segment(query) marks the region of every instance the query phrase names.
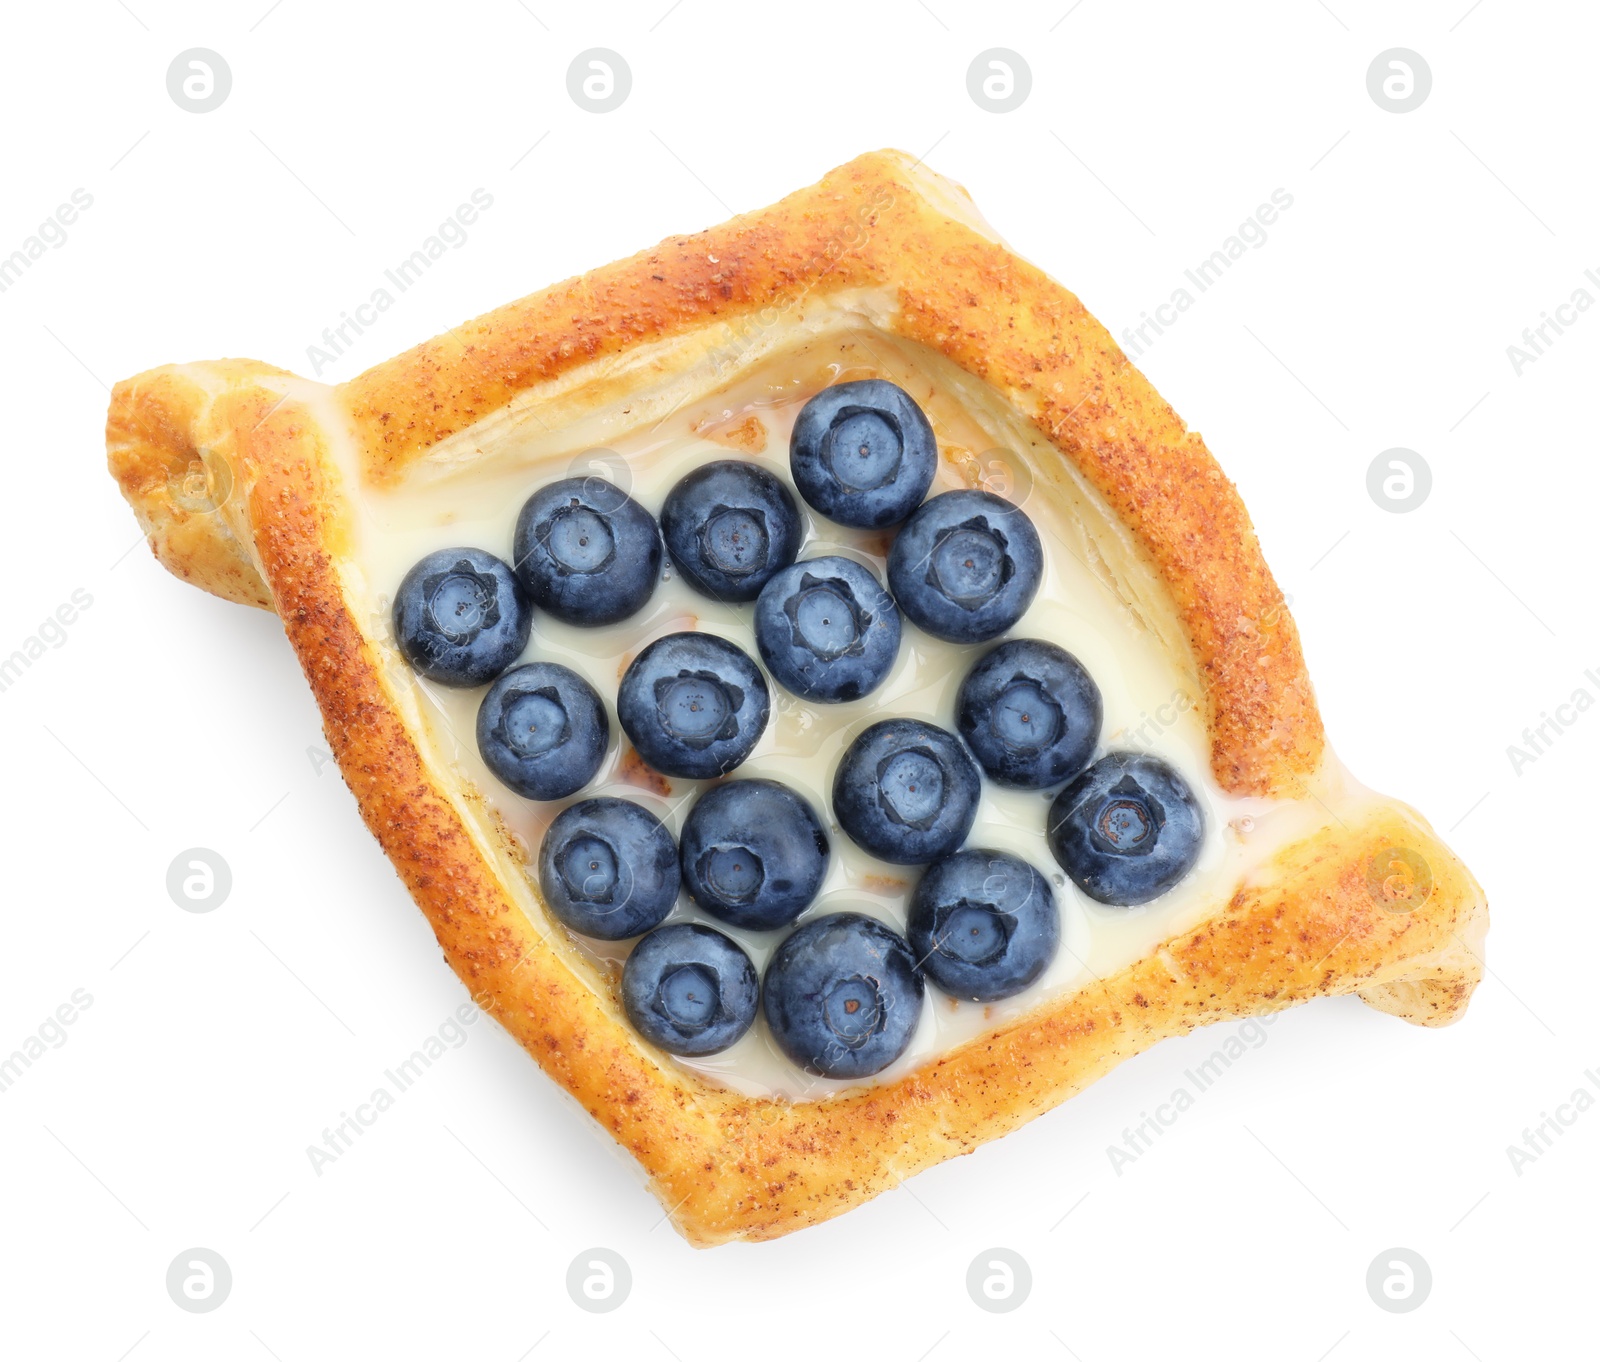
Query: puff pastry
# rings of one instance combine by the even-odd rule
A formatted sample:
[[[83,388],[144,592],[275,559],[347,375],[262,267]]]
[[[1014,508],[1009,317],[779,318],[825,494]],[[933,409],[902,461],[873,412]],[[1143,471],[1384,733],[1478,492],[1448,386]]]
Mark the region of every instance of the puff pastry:
[[[434,928],[446,958],[479,1003],[637,1160],[680,1232],[694,1244],[771,1239],[840,1214],[934,1163],[1007,1133],[1159,1040],[1205,1025],[1345,992],[1417,1025],[1441,1026],[1460,1017],[1480,976],[1487,901],[1469,872],[1415,811],[1355,786],[1329,753],[1295,627],[1238,495],[1208,452],[1073,295],[1003,246],[960,188],[896,151],[865,155],[770,208],[685,237],[505,306],[331,389],[243,359],[162,367],[116,385],[108,419],[109,465],[162,563],[176,575],[232,601],[277,611],[319,702],[331,747],[366,821]],[[798,1097],[747,1093],[658,1053],[628,1026],[612,975],[545,913],[516,838],[464,770],[441,755],[395,651],[359,555],[362,499],[501,475],[520,432],[647,422],[703,407],[772,356],[849,332],[866,348],[925,357],[940,381],[997,410],[1030,447],[1040,496],[1055,499],[1081,535],[1084,559],[1191,681],[1215,786],[1227,795],[1305,809],[1299,832],[1208,896],[1182,926],[1115,972],[1052,995],[886,1081]],[[725,444],[761,440],[749,420],[721,432]]]

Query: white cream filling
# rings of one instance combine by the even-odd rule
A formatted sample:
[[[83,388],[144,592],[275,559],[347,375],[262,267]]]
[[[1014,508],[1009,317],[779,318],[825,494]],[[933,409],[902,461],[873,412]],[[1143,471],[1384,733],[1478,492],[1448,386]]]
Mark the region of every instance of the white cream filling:
[[[1045,545],[1045,579],[1031,608],[1009,636],[1046,638],[1076,655],[1101,688],[1105,715],[1100,749],[1155,752],[1182,772],[1205,810],[1206,830],[1199,864],[1174,890],[1142,908],[1112,909],[1089,900],[1061,873],[1044,840],[1050,793],[1005,791],[987,780],[968,846],[1008,850],[1039,868],[1054,884],[1061,913],[1061,948],[1041,980],[1017,997],[989,1005],[955,1001],[929,986],[917,1032],[902,1058],[867,1083],[889,1081],[1006,1019],[1119,971],[1224,904],[1262,862],[1366,797],[1330,757],[1313,799],[1290,801],[1230,797],[1213,780],[1194,665],[1170,603],[1120,524],[1061,457],[999,394],[931,351],[871,327],[873,308],[810,305],[787,322],[787,346],[762,335],[745,344],[726,385],[709,395],[706,373],[636,353],[624,364],[597,365],[545,401],[524,398],[436,447],[390,488],[363,483],[353,440],[331,390],[291,380],[284,385],[319,411],[351,492],[353,541],[342,575],[365,629],[387,656],[389,687],[426,742],[431,765],[471,790],[459,807],[487,853],[500,859],[512,880],[532,873],[544,829],[565,804],[528,802],[500,784],[478,757],[473,727],[483,689],[460,691],[416,681],[392,646],[391,595],[414,562],[437,549],[472,545],[511,560],[514,522],[525,499],[542,484],[577,473],[608,477],[658,515],[665,494],[685,472],[711,458],[751,458],[788,483],[788,432],[804,400],[834,381],[881,376],[902,384],[924,408],[938,436],[942,458],[932,493],[979,484],[1024,506]],[[926,719],[955,732],[954,699],[965,672],[991,645],[960,647],[931,638],[906,621],[899,660],[884,685],[862,700],[837,706],[803,701],[772,683],[772,720],[751,757],[734,775],[782,780],[810,800],[830,830],[834,853],[824,887],[806,917],[846,910],[868,913],[904,933],[908,895],[921,869],[880,863],[838,830],[829,799],[833,770],[847,745],[866,725],[891,715]],[[667,561],[659,588],[643,611],[616,626],[580,630],[537,612],[525,658],[561,662],[591,681],[606,703],[613,738],[597,779],[577,797],[615,794],[649,806],[677,834],[702,782],[662,779],[628,761],[614,706],[621,671],[645,644],[666,633],[692,628],[729,638],[759,662],[749,606],[720,605],[697,595]],[[802,1099],[857,1085],[807,1076],[778,1051],[759,1020],[733,1048],[706,1060],[675,1060],[746,1094]],[[888,535],[849,530],[815,516],[797,495],[806,526],[801,559],[838,552],[869,565],[883,581]],[[547,917],[525,879],[513,887],[537,927],[574,950],[598,988],[619,968],[629,945],[578,939]],[[728,927],[697,909],[684,894],[669,921],[701,921],[737,939],[760,970],[788,929],[763,934]],[[615,397],[585,413],[583,397],[598,391]],[[747,450],[758,428],[765,448]]]

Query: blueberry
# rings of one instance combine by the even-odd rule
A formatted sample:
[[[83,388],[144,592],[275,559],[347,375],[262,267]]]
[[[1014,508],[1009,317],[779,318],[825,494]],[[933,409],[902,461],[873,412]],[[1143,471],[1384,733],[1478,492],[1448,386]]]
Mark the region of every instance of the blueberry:
[[[1014,855],[996,850],[967,849],[933,864],[924,874],[910,900],[907,936],[918,961],[935,985],[950,996],[987,1003],[1015,995],[1036,982],[1056,955],[1060,936],[1059,914],[1051,885],[1037,869]]]
[[[665,775],[693,779],[708,779],[727,774],[747,758],[765,729],[771,705],[765,677],[747,654],[733,644],[712,635],[682,632],[667,635],[646,647],[627,668],[618,693],[618,720],[644,762]]]
[[[685,475],[669,492],[661,512],[661,525],[668,553],[690,584],[702,594],[718,601],[743,602],[754,600],[771,577],[795,560],[802,540],[801,516],[789,489],[771,473],[749,461],[725,460],[709,463]]]
[[[830,843],[811,804],[787,786],[768,779],[744,779],[719,784],[703,793],[690,811],[679,837],[683,884],[699,907],[733,926],[765,931],[787,925],[809,906],[820,889],[830,859]]]
[[[930,423],[916,402],[900,387],[880,379],[834,384],[806,402],[793,427],[790,449],[791,471],[800,493],[817,512],[838,523],[862,529],[879,529],[900,523],[919,505],[931,485],[937,461],[937,445]]]
[[[850,744],[836,773],[833,786],[834,812],[841,827],[861,848],[886,861],[904,864],[931,863],[960,848],[975,820],[981,787],[980,772],[959,741],[945,730],[923,721],[899,718],[873,723]]]
[[[670,1053],[686,1056],[706,1056],[726,1050],[744,1035],[755,1019],[759,997],[759,978],[747,954],[724,934],[706,926],[686,923],[660,927],[639,940],[626,960],[622,977],[622,1001],[632,1026],[647,1040]]]
[[[580,675],[559,664],[540,662],[523,665],[503,674],[485,694],[478,711],[476,733],[480,755],[492,772],[512,790],[532,800],[565,799],[593,779],[604,757],[611,728],[598,693]]]
[[[852,701],[870,693],[883,682],[897,659],[901,634],[900,615],[893,599],[869,570],[846,558],[832,556],[800,561],[776,575],[762,591],[755,610],[755,636],[763,659],[779,683],[796,695],[824,702]]]
[[[516,569],[536,605],[563,621],[580,627],[612,624],[637,612],[650,597],[660,576],[662,549],[660,534],[651,514],[620,489],[597,477],[573,477],[543,487],[529,498],[518,517],[514,540]]]
[[[990,640],[1014,625],[1028,609],[1040,585],[1044,560],[1038,534],[1024,511],[1004,499],[980,490],[946,492],[924,503],[895,538],[888,560],[888,584],[903,612],[924,631],[949,642],[965,644]]]
[[[1154,756],[1122,752],[1104,756],[1072,782],[1053,800],[1046,823],[1050,849],[1062,868],[1086,895],[1102,903],[1117,906],[1142,905],[1168,891],[1188,873],[1199,857],[1204,831],[1204,813],[1187,783],[1168,763]]]
[[[569,929],[604,941],[632,938],[657,927],[675,905],[680,885],[677,849],[667,828],[645,808],[628,800],[600,796],[578,802],[559,813],[546,832],[540,849],[538,875],[542,897],[552,913]]]
[[[1078,774],[1088,763],[1097,744],[1102,720],[1102,699],[1097,685],[1075,657],[1056,645],[1039,640],[1021,639],[998,644],[972,667],[962,684],[957,698],[957,727],[987,775],[1001,786],[1033,790],[1049,788]]]
[[[766,968],[763,986],[763,1010],[774,1041],[791,1060],[811,1074],[849,1080],[877,1074],[904,1053],[916,1029],[922,1009],[924,982],[907,942],[876,919],[857,913],[835,913],[810,921],[782,941]]]
[[[444,549],[427,555],[409,570],[397,590],[393,615],[394,636],[403,655],[418,675],[448,686],[470,687],[487,683],[515,661],[527,644],[533,613],[525,590],[507,565],[489,553],[474,548]]]

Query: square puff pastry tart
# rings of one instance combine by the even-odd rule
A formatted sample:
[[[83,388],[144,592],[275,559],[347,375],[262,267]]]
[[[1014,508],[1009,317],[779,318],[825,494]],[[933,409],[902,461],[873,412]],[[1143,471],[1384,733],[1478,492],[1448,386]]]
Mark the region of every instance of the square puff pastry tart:
[[[1344,992],[1417,1025],[1440,1026],[1460,1017],[1480,976],[1487,901],[1470,873],[1415,811],[1358,786],[1329,752],[1296,630],[1237,492],[1210,455],[1077,299],[1000,242],[961,189],[897,151],[865,155],[779,203],[513,302],[332,388],[258,362],[232,360],[161,367],[116,385],[108,419],[109,465],[163,565],[208,592],[278,613],[320,705],[330,745],[361,810],[469,991],[641,1166],[680,1232],[695,1245],[774,1238],[841,1214],[925,1168],[1009,1132],[1162,1038]],[[453,711],[405,667],[389,624],[391,593],[417,551],[465,541],[536,485],[596,460],[653,505],[652,465],[676,449],[677,472],[733,450],[756,455],[801,402],[840,378],[888,378],[917,393],[939,437],[939,486],[978,486],[996,455],[1037,516],[1063,576],[1047,579],[1032,631],[1047,632],[1074,599],[1098,598],[1103,628],[1054,640],[1105,658],[1115,682],[1153,666],[1156,698],[1171,697],[1154,726],[1203,796],[1212,846],[1185,888],[1137,911],[1068,902],[1061,937],[1074,961],[1008,1008],[932,1000],[924,1040],[872,1082],[785,1084],[762,1061],[692,1065],[658,1051],[628,1024],[613,959],[563,929],[541,899],[529,849],[546,815],[492,787]],[[794,706],[766,770],[836,759],[840,743]],[[613,743],[611,780],[670,800],[678,791]],[[1138,704],[1120,715],[1108,684],[1106,728],[1131,739]],[[1004,836],[1013,804],[990,809],[984,835]],[[906,667],[932,669],[940,658],[911,639]],[[649,628],[687,627],[668,602]],[[885,892],[860,874],[841,895]],[[880,564],[882,543],[848,545]],[[863,701],[851,723],[887,715]],[[734,629],[708,605],[705,628]]]

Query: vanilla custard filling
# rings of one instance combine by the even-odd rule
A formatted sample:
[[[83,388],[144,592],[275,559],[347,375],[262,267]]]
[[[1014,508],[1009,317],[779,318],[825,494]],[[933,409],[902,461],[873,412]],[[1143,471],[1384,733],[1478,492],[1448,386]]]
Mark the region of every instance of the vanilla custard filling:
[[[999,394],[932,351],[877,330],[864,315],[812,304],[785,344],[750,345],[713,391],[709,373],[635,361],[596,372],[588,381],[611,399],[566,419],[582,402],[521,400],[431,450],[390,487],[360,479],[355,447],[332,390],[285,383],[319,410],[352,493],[351,545],[341,568],[349,597],[366,608],[361,624],[385,656],[387,685],[422,737],[431,766],[470,790],[459,806],[483,848],[501,859],[534,925],[588,959],[595,988],[613,987],[630,946],[572,935],[539,907],[532,882],[544,829],[567,804],[595,795],[623,796],[653,810],[676,836],[703,782],[663,778],[640,764],[617,725],[615,703],[621,672],[646,644],[672,631],[699,630],[733,641],[759,663],[751,605],[723,605],[696,594],[665,557],[661,583],[643,611],[613,627],[575,628],[536,610],[524,660],[558,661],[587,679],[603,698],[611,724],[610,748],[595,781],[571,799],[543,805],[517,796],[491,775],[477,752],[474,721],[484,689],[454,690],[415,678],[393,644],[392,595],[413,563],[436,549],[476,546],[511,562],[514,523],[524,502],[541,485],[577,474],[608,478],[657,515],[669,488],[708,459],[753,459],[793,488],[788,462],[789,431],[804,401],[835,381],[883,377],[901,385],[924,408],[939,441],[940,464],[931,493],[979,485],[1024,507],[1045,548],[1044,580],[1027,614],[1005,637],[1048,639],[1075,655],[1099,685],[1105,718],[1097,753],[1132,749],[1160,755],[1184,776],[1205,811],[1204,845],[1197,865],[1176,888],[1140,908],[1111,908],[1090,900],[1062,873],[1045,842],[1046,811],[1055,792],[1007,791],[986,778],[968,846],[1005,849],[1037,867],[1054,886],[1061,917],[1061,948],[1042,978],[1020,995],[990,1005],[952,999],[929,983],[917,1031],[903,1057],[872,1079],[843,1082],[806,1075],[773,1045],[761,1017],[735,1046],[706,1060],[662,1056],[743,1093],[800,1099],[893,1079],[1014,1016],[1115,974],[1218,908],[1278,850],[1315,832],[1366,797],[1330,757],[1309,800],[1229,797],[1213,780],[1195,665],[1168,598],[1121,525],[1063,457]],[[833,853],[823,889],[801,920],[845,910],[868,913],[904,935],[909,894],[923,868],[892,865],[864,853],[837,826],[830,801],[833,772],[848,743],[873,721],[898,716],[928,720],[954,733],[956,693],[967,670],[994,644],[950,645],[904,621],[900,656],[884,685],[863,699],[838,705],[803,701],[771,681],[771,721],[752,755],[731,777],[770,777],[807,797],[829,830]],[[796,492],[805,527],[800,559],[840,553],[870,567],[882,582],[892,532],[854,531],[817,517]],[[668,922],[699,921],[738,941],[760,971],[790,929],[759,933],[731,927],[700,911],[684,892]]]

